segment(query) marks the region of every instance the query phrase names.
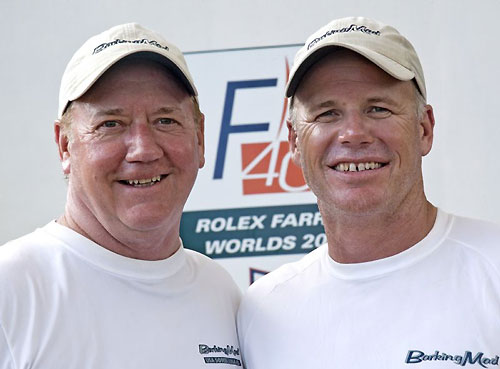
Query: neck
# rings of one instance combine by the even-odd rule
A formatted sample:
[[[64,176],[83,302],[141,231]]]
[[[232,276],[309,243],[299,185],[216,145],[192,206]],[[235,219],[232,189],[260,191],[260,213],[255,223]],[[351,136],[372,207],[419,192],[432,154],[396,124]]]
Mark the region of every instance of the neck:
[[[327,211],[321,203],[318,204],[324,219],[325,229],[329,247],[329,255],[336,261],[340,263],[359,263],[377,260],[395,255],[413,246],[425,237],[433,227],[438,210],[424,198],[417,202],[416,206],[407,206],[394,212],[387,213],[361,214],[341,214]]]
[[[88,215],[81,215],[81,213],[72,211],[71,206],[67,204],[65,212],[56,222],[71,229],[107,249],[115,253],[126,257],[143,260],[160,260],[168,258],[176,252],[180,246],[180,242],[178,230],[180,226],[174,227],[160,227],[155,230],[140,231],[128,229],[122,226],[113,233],[109,231],[92,214]],[[108,227],[114,229],[117,227]]]

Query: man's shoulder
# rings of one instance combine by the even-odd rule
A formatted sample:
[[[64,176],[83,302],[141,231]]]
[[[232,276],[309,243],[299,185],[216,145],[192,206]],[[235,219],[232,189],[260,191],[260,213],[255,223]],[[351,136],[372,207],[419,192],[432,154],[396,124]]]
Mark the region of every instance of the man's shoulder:
[[[455,215],[452,215],[452,225],[447,236],[448,240],[455,243],[471,253],[477,256],[487,262],[494,264],[500,272],[500,225],[492,222]]]
[[[251,295],[252,294],[264,295],[270,293],[275,289],[288,284],[298,278],[306,278],[310,270],[316,266],[318,266],[327,249],[327,245],[325,244],[309,253],[299,260],[295,262],[285,264],[257,280],[248,290],[247,294]]]
[[[223,278],[227,277],[231,278],[228,272],[218,263],[214,260],[203,254],[197,251],[185,247],[185,251],[188,262],[192,264],[197,270],[210,273],[215,273]]]
[[[457,215],[452,215],[453,221],[448,237],[449,238],[466,246],[479,250],[496,253],[500,256],[500,225],[489,221],[470,218]]]
[[[282,265],[275,270],[260,278],[252,284],[244,295],[241,310],[243,311],[247,309],[252,310],[270,295],[279,290],[290,287],[295,290],[295,283],[301,284],[310,277],[312,271],[318,268],[322,259],[327,251],[327,245],[325,244],[306,255],[298,261]]]
[[[198,275],[199,280],[203,280],[206,284],[217,287],[216,289],[225,293],[230,293],[237,300],[238,304],[241,297],[241,291],[234,281],[232,277],[227,270],[214,260],[205,255],[193,250],[185,248],[185,252],[188,263],[191,267]]]
[[[276,303],[275,297],[280,301],[284,298],[296,293],[302,289],[298,286],[316,281],[316,276],[321,275],[318,272],[321,262],[327,251],[327,246],[326,244],[311,252],[298,261],[284,265],[262,277],[252,284],[244,295],[238,311],[238,327],[241,343],[244,346],[246,332],[256,316],[258,316],[270,306]]]
[[[26,290],[35,285],[40,285],[42,280],[46,277],[54,260],[52,249],[53,244],[42,229],[38,229],[33,232],[8,242],[0,247],[0,292],[0,309],[6,309],[12,305],[15,305],[13,301],[20,296],[25,296]]]
[[[43,229],[37,229],[32,232],[10,241],[9,241],[0,247],[0,263],[2,266],[0,270],[5,269],[10,264],[15,264],[24,263],[29,261],[33,261],[33,252],[43,252],[44,247],[47,243],[46,233],[44,234]],[[31,258],[27,257],[31,255]]]

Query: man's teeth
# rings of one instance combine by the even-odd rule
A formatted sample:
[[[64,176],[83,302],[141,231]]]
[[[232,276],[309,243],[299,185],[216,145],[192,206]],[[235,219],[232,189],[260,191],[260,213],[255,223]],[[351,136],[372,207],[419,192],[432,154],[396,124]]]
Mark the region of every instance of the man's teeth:
[[[126,182],[130,185],[142,185],[149,184],[151,185],[161,180],[161,176],[160,175],[149,179],[143,179],[127,180]]]
[[[335,170],[343,172],[347,171],[351,171],[351,172],[368,170],[377,169],[381,167],[383,165],[380,163],[372,162],[369,162],[365,163],[341,163],[335,166]]]

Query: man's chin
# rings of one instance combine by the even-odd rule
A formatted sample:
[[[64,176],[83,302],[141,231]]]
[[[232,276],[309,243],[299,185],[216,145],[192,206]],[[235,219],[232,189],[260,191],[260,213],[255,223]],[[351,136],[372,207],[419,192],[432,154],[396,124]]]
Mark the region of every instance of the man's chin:
[[[352,215],[355,216],[364,216],[381,212],[387,203],[381,196],[376,194],[365,191],[354,191],[354,190],[347,193],[335,193],[328,197],[322,197],[321,201],[318,196],[318,203],[321,209],[327,212],[333,211],[338,214]]]
[[[145,209],[135,208],[121,213],[118,218],[120,222],[126,227],[123,228],[137,232],[149,232],[161,229],[165,232],[168,228],[169,222],[176,218],[166,210],[157,210],[153,211],[150,209]]]

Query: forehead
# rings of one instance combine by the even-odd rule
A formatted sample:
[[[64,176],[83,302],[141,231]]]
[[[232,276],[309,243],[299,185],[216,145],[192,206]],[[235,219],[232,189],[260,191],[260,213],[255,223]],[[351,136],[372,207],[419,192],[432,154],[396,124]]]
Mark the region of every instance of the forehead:
[[[408,81],[400,81],[391,76],[367,59],[360,55],[352,51],[345,49],[337,49],[319,59],[304,75],[296,91],[296,97],[300,99],[317,92],[322,92],[325,88],[332,89],[340,89],[358,86],[364,88],[377,88],[394,89],[394,91],[402,87],[405,89],[412,86],[412,82]]]
[[[127,58],[120,61],[107,70],[91,88],[80,98],[76,101],[98,101],[120,96],[130,92],[130,90],[139,89],[142,91],[152,90],[150,91],[161,90],[173,95],[181,98],[190,97],[184,85],[179,81],[177,77],[164,66],[156,62],[150,60],[137,58]]]

